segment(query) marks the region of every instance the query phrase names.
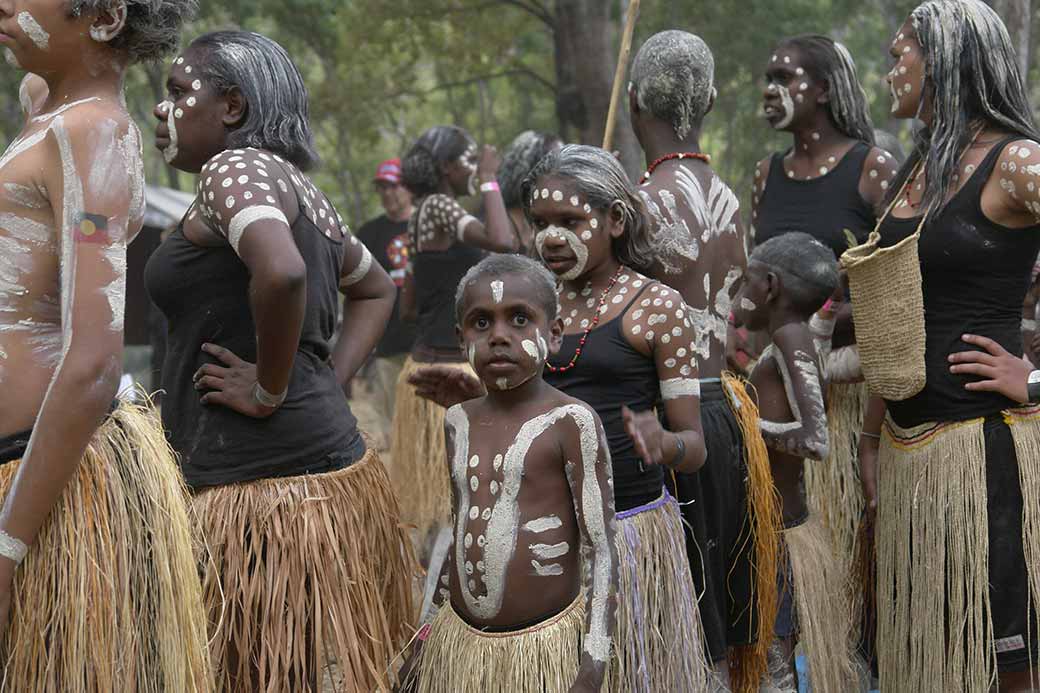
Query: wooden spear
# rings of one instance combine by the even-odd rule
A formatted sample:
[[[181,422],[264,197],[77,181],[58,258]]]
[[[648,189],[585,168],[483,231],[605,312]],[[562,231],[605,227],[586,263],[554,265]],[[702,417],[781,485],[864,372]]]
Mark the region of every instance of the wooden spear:
[[[627,69],[627,65],[630,53],[633,34],[639,11],[640,0],[629,0],[619,54],[612,89],[602,148],[610,152],[613,144],[613,137],[617,116],[617,110],[621,95]]]

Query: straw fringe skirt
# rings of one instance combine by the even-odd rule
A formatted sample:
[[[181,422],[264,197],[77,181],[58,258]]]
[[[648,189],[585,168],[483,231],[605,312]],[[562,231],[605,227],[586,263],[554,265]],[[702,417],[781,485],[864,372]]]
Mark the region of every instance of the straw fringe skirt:
[[[888,419],[883,430],[879,459],[879,499],[876,536],[878,625],[877,640],[882,689],[921,692],[988,691],[997,674],[989,591],[989,557],[986,453],[982,419],[951,423],[927,424],[904,430]],[[1017,454],[1024,508],[1022,532],[1032,605],[1040,598],[1040,408],[1005,411]],[[1031,624],[1034,637],[1040,624]]]
[[[615,642],[616,657],[611,658],[610,690],[625,693],[652,691],[702,691],[707,689],[710,666],[707,661],[703,630],[686,553],[680,513],[677,502],[666,493],[658,501],[617,513],[616,545],[619,557],[620,575]]]
[[[259,480],[204,489],[195,496],[194,505],[212,557],[204,567],[204,595],[210,618],[211,652],[220,691],[311,691],[323,675],[330,675],[339,691],[368,691],[388,689],[387,667],[409,635],[412,612],[412,581],[417,570],[409,541],[399,519],[400,510],[381,461],[371,448],[361,460],[342,470],[321,474]]]
[[[868,399],[866,383],[837,383],[829,385],[829,404],[827,412],[830,454],[825,462],[806,465],[805,486],[812,513],[832,534],[837,555],[846,569],[851,565],[856,544],[856,538],[865,503],[862,494],[858,466],[858,450],[859,438]]]
[[[857,690],[859,676],[854,663],[854,645],[851,610],[846,591],[847,569],[835,552],[830,533],[820,520],[811,516],[805,523],[784,531],[784,539],[791,565],[791,580],[798,617],[799,637],[807,652],[813,690],[823,693],[838,693]]]
[[[444,436],[444,408],[417,395],[407,379],[422,367],[434,364],[416,362],[410,356],[405,362],[396,386],[394,415],[391,430],[391,477],[394,489],[400,500],[404,522],[417,528],[419,545],[424,545],[430,530],[448,522],[451,502]],[[439,363],[435,365],[452,367],[473,374],[469,363]]]
[[[206,649],[205,621],[184,483],[153,410],[122,402],[94,435],[76,472],[15,575],[9,626],[2,645],[3,691],[51,693],[211,691],[212,685]],[[12,462],[0,467],[0,494],[6,494],[19,463]]]
[[[757,690],[769,667],[768,652],[773,639],[773,628],[779,601],[776,577],[779,568],[780,536],[783,526],[782,521],[781,500],[773,483],[767,449],[761,434],[758,408],[748,391],[749,383],[726,372],[722,378],[743,436],[748,474],[747,488],[749,523],[745,540],[753,543],[754,566],[753,601],[751,607],[755,611],[753,639],[752,644],[733,647],[730,656],[731,688],[738,693],[751,693]]]
[[[580,664],[585,624],[584,596],[580,595],[573,603],[559,614],[543,622],[522,630],[505,632],[485,632],[472,627],[460,618],[449,603],[444,604],[431,624],[430,633],[416,661],[417,693],[514,693],[525,692],[566,693],[574,683]]]

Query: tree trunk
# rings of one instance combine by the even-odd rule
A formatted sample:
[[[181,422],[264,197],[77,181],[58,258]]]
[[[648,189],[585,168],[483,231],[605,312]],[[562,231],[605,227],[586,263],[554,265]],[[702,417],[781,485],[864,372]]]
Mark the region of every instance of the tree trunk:
[[[557,115],[564,140],[600,146],[603,140],[621,32],[617,19],[611,16],[610,3],[599,0],[556,0],[554,41],[557,82]],[[627,100],[623,100],[619,109],[613,148],[621,152],[621,161],[631,177],[642,168],[640,150],[631,129],[628,116]]]
[[[1017,55],[1018,62],[1023,80],[1028,87],[1028,75],[1031,62],[1031,46],[1030,41],[1032,8],[1031,0],[992,0],[991,4],[1003,20],[1007,28]]]

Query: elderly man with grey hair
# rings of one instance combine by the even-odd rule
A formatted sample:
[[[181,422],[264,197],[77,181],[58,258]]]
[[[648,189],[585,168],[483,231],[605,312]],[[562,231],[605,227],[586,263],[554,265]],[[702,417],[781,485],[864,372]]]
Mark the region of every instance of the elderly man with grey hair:
[[[671,490],[679,498],[687,524],[687,552],[698,591],[707,647],[722,689],[729,685],[728,657],[735,646],[738,679],[762,668],[763,653],[750,646],[756,639],[759,617],[753,595],[764,596],[776,575],[758,554],[749,515],[767,516],[766,508],[749,508],[752,479],[745,462],[743,437],[720,379],[725,366],[726,336],[731,303],[746,266],[746,250],[737,197],[710,167],[710,158],[701,152],[699,140],[704,117],[710,112],[716,97],[713,54],[703,40],[691,33],[671,29],[652,36],[640,47],[630,71],[629,100],[632,126],[646,156],[647,168],[638,188],[649,214],[656,259],[652,275],[681,292],[692,313],[697,327],[694,348],[700,366],[702,401],[702,422],[708,453],[706,464],[696,475],[677,474]]]

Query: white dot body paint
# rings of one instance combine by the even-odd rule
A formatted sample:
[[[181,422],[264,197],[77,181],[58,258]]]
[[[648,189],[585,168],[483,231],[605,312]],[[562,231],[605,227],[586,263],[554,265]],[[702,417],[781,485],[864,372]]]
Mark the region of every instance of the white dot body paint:
[[[599,437],[594,418],[582,405],[564,405],[534,418],[523,425],[505,454],[501,489],[493,508],[486,509],[482,515],[487,521],[483,559],[485,591],[480,595],[467,584],[465,542],[468,527],[465,517],[456,518],[454,562],[458,570],[459,584],[469,588],[461,590],[461,596],[470,612],[480,619],[492,619],[500,612],[506,592],[506,573],[516,551],[519,526],[518,498],[522,482],[526,456],[535,440],[562,418],[572,418],[578,427],[584,474],[582,512],[595,556],[595,573],[588,595],[590,604],[589,633],[585,646],[586,651],[598,661],[606,661],[610,639],[606,628],[609,585],[613,568],[602,505],[603,501],[595,471],[599,455]],[[452,476],[459,508],[469,506],[470,496],[466,461],[469,447],[469,419],[463,407],[457,404],[446,412],[446,424],[453,442]],[[548,577],[563,575],[563,566],[558,563],[541,564],[566,554],[571,548],[565,542],[554,544],[535,543],[530,547],[537,560],[532,560],[531,567],[535,575]],[[523,525],[524,531],[539,533],[558,528],[563,524],[558,516],[550,515],[531,520]],[[471,509],[471,520],[477,514]]]
[[[194,91],[197,91],[201,89],[202,85],[202,84],[201,80],[197,79],[196,79],[192,82],[191,86]]]
[[[502,281],[498,280],[494,280],[489,283],[495,304],[501,303],[503,297],[504,285]]]
[[[740,304],[741,309],[748,311],[753,311],[757,309],[757,305],[753,301],[746,297],[742,297]]]
[[[191,96],[186,99],[186,106],[190,108],[195,106],[197,102],[196,97],[192,96]]]
[[[43,50],[49,49],[49,33],[43,29],[32,15],[28,11],[23,11],[16,16],[16,20],[19,26],[36,46]]]
[[[554,190],[552,193],[552,197],[553,201],[559,202],[563,200],[563,195],[562,191],[558,190]]]

